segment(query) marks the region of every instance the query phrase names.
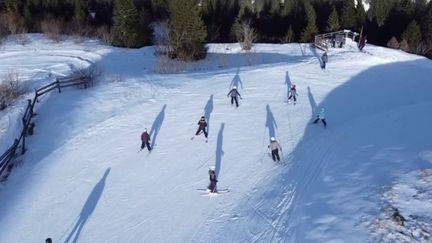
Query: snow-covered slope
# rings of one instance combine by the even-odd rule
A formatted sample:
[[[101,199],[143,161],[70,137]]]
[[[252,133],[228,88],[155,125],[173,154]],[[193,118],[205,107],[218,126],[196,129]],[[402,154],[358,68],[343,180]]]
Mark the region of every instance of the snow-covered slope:
[[[69,90],[60,94],[53,93],[43,99],[37,110],[35,135],[29,139],[29,150],[21,159],[22,163],[0,189],[0,224],[0,242],[38,242],[49,236],[57,242],[363,242],[374,238],[369,227],[380,212],[381,196],[399,176],[417,169],[430,167],[431,146],[429,128],[432,104],[431,87],[432,63],[424,58],[385,48],[367,46],[366,53],[359,53],[350,42],[347,48],[330,51],[327,69],[322,71],[317,58],[321,55],[306,45],[257,45],[253,53],[242,53],[236,44],[210,44],[207,60],[187,65],[177,63],[175,67],[181,73],[168,75],[155,74],[153,70],[165,70],[167,62],[156,59],[151,48],[129,50],[107,47],[93,42],[52,44],[39,40],[28,46],[14,47],[16,52],[31,55],[27,48],[35,49],[34,53],[47,52],[34,63],[21,62],[22,55],[13,55],[9,45],[2,48],[2,65],[19,70],[28,67],[28,77],[34,77],[37,70],[66,76],[77,62],[97,65],[104,73],[95,88],[84,90]],[[216,165],[220,188],[230,188],[230,193],[210,197],[197,190],[208,185],[207,169]],[[276,136],[283,148],[284,164],[274,164],[269,157],[267,146],[271,135]],[[203,136],[190,140],[197,128],[197,121],[202,114],[209,118],[209,142],[205,144]],[[155,148],[151,154],[139,150],[141,132],[145,127],[150,131]],[[226,95],[232,85],[238,86],[243,99],[238,109],[230,105]],[[328,128],[309,124],[321,107],[326,107]],[[295,82],[299,93],[298,104],[286,103],[288,86]],[[0,136],[2,146],[12,140],[13,128],[5,125]],[[13,107],[1,117],[10,116]]]

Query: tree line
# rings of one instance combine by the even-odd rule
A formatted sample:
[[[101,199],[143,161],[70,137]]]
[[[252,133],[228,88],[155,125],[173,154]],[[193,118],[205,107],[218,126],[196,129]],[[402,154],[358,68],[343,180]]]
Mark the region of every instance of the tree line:
[[[423,55],[431,56],[432,42],[432,1],[422,0],[368,0],[369,8],[367,12],[360,0],[0,0],[0,35],[12,34],[17,35],[30,32],[42,32],[52,39],[60,39],[63,34],[85,37],[88,36],[101,38],[111,45],[129,47],[140,47],[154,44],[160,47],[159,51],[172,57],[187,60],[201,59],[206,55],[205,43],[214,42],[221,43],[239,41],[244,49],[250,49],[254,42],[280,43],[299,42],[311,42],[316,34],[344,29],[348,29],[366,34],[369,43],[387,46]]]

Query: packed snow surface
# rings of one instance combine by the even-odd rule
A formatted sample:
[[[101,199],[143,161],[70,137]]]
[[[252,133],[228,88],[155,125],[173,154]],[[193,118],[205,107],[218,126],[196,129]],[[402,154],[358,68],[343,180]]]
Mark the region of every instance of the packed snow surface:
[[[430,227],[432,211],[431,204],[421,204],[432,198],[430,191],[413,200],[399,201],[418,194],[413,191],[424,178],[414,176],[431,167],[432,81],[432,64],[430,60],[403,52],[369,45],[361,52],[348,40],[346,48],[330,50],[327,70],[320,69],[319,58],[322,52],[304,44],[271,45],[258,43],[250,53],[242,52],[238,44],[210,44],[207,59],[190,64],[174,63],[155,56],[152,46],[135,50],[110,47],[91,40],[80,43],[69,40],[54,44],[38,35],[32,35],[32,42],[24,46],[8,42],[0,48],[0,73],[19,72],[28,94],[0,113],[0,153],[10,146],[21,128],[20,117],[32,90],[61,76],[67,76],[75,70],[91,66],[103,72],[93,88],[82,90],[70,88],[61,93],[54,92],[42,97],[36,105],[35,134],[27,139],[28,153],[17,158],[19,164],[0,188],[0,242],[41,242],[49,236],[56,242],[326,242],[366,242],[378,239],[407,239],[402,237],[391,237],[392,232],[373,228],[383,211],[383,197],[409,219],[409,214],[424,214]],[[205,195],[197,189],[205,189],[209,182],[207,169],[215,165],[218,178],[218,188],[228,188],[230,192],[213,196]],[[275,136],[283,148],[281,163],[274,163],[269,156],[268,145],[270,136]],[[198,119],[203,115],[208,118],[210,140],[206,143],[203,134],[191,140],[196,131]],[[154,149],[150,155],[147,150],[140,151],[140,135],[145,127],[150,132]],[[237,86],[242,98],[239,109],[232,105],[226,95],[232,86]],[[321,108],[325,108],[328,127],[312,123]],[[296,105],[287,101],[290,84],[297,84],[298,100]],[[177,74],[160,74],[172,71]]]

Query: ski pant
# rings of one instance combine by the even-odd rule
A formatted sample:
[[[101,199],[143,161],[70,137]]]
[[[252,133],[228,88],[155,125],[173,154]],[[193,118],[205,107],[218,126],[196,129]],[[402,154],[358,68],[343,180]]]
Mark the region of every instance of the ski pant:
[[[144,147],[147,147],[148,150],[151,151],[150,143],[147,141],[148,142],[143,141],[141,147],[141,149],[144,149]]]
[[[235,100],[236,106],[237,108],[239,106],[237,97],[233,96],[231,96],[231,102],[232,106]]]
[[[198,128],[198,129],[195,135],[199,135],[201,131],[204,133],[206,139],[208,136],[208,132],[207,134],[206,128]]]
[[[321,68],[324,69],[326,68],[326,62],[323,61],[321,65]]]
[[[217,191],[216,186],[217,180],[211,180],[209,185],[208,188],[211,192],[215,192]]]
[[[276,161],[277,158],[277,161],[280,161],[280,157],[278,151],[278,149],[275,149],[271,151],[271,153],[273,161],[277,162]]]
[[[295,103],[296,101],[296,96],[291,94],[288,99],[289,100],[291,100],[292,97]]]
[[[317,118],[314,122],[314,124],[318,122],[320,119],[324,125],[324,127],[326,127],[326,123],[325,119],[323,119]]]

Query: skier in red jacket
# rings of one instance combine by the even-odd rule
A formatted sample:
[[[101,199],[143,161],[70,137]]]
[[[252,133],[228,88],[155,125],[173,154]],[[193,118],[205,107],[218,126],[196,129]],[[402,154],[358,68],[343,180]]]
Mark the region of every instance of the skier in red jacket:
[[[144,129],[144,131],[141,136],[141,140],[142,142],[141,146],[141,150],[145,148],[143,147],[147,147],[148,151],[150,152],[152,149],[150,145],[150,136],[147,131],[147,129]]]

